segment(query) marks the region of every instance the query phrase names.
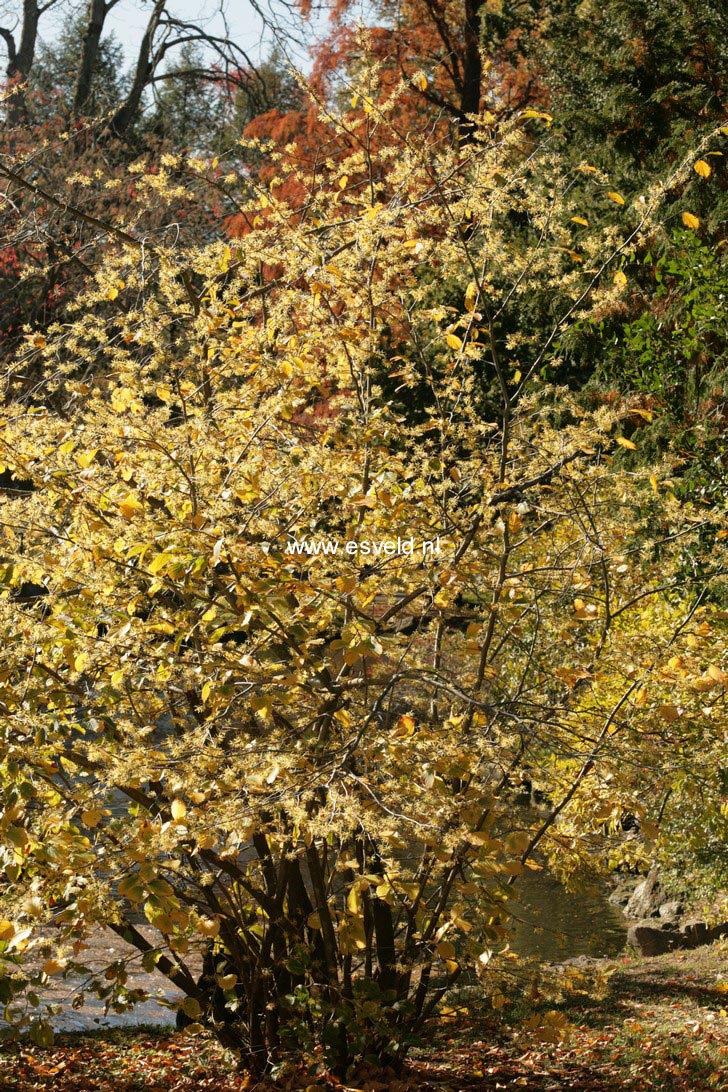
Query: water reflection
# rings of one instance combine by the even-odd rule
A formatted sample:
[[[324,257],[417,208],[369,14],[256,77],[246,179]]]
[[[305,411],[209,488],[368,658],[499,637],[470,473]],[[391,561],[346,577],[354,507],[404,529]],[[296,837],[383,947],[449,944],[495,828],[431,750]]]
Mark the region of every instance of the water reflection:
[[[582,955],[593,957],[614,956],[622,950],[626,942],[626,929],[625,920],[619,909],[609,902],[605,892],[596,887],[582,891],[568,892],[558,880],[544,871],[526,873],[519,877],[513,899],[509,906],[515,916],[512,925],[511,949],[523,957],[535,957],[552,963]]]

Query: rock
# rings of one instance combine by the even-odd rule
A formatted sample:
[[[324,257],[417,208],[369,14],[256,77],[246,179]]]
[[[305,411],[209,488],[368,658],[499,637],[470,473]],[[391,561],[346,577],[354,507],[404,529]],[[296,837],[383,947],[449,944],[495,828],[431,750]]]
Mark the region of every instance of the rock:
[[[680,930],[682,941],[682,947],[692,948],[711,943],[716,940],[728,934],[728,923],[723,923],[712,926],[703,921],[693,919],[682,923]]]
[[[636,887],[625,908],[625,915],[632,920],[644,919],[657,916],[659,907],[664,901],[664,893],[661,887],[657,871],[653,868],[642,882]]]
[[[657,956],[676,949],[689,949],[710,943],[728,934],[728,922],[710,927],[705,921],[693,920],[682,923],[680,927],[670,927],[668,923],[662,924],[649,917],[634,924],[627,931],[627,943],[633,947],[640,956],[647,957]]]
[[[584,954],[578,956],[568,958],[562,961],[558,966],[563,967],[569,967],[586,968],[602,963],[601,957],[595,957]]]
[[[666,902],[659,906],[658,914],[661,919],[670,923],[676,923],[679,919],[683,909],[683,905],[681,901],[677,899],[673,899]]]
[[[630,926],[627,933],[627,943],[633,947],[640,956],[649,957],[660,955],[685,945],[681,933],[673,929],[661,928],[655,925],[651,919],[647,919]]]
[[[613,904],[624,908],[627,904],[632,896],[636,888],[642,881],[639,877],[631,876],[620,877],[608,897],[608,901]]]
[[[691,948],[696,947],[709,942],[708,937],[709,929],[704,921],[693,920],[682,924],[680,930],[681,937],[683,938],[683,946]]]
[[[649,957],[658,955],[677,949],[690,949],[707,944],[728,935],[728,922],[710,926],[703,918],[683,916],[685,912],[685,903],[682,897],[670,896],[661,882],[657,870],[653,867],[645,878],[638,881],[628,898],[624,898],[626,882],[620,880],[609,900],[622,905],[625,916],[632,921],[627,933],[627,943],[633,947],[640,956]]]

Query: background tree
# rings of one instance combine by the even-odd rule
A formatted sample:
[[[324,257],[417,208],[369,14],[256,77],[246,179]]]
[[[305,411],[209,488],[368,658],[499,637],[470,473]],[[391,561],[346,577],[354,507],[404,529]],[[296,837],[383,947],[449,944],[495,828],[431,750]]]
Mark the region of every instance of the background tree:
[[[6,122],[0,134],[0,161],[7,165],[23,163],[26,174],[45,194],[61,193],[68,175],[83,177],[73,201],[90,215],[117,214],[134,195],[129,168],[152,152],[157,155],[183,149],[210,156],[237,143],[243,126],[256,110],[270,110],[278,101],[289,109],[295,83],[274,54],[259,69],[236,42],[174,16],[174,6],[159,2],[149,6],[149,20],[130,70],[124,73],[118,46],[106,31],[116,0],[94,0],[80,9],[59,2],[54,14],[68,16],[54,44],[44,45],[38,35],[50,5],[24,4],[22,14],[10,8],[0,18],[8,56],[16,58],[12,91],[7,99]],[[27,321],[42,327],[93,273],[93,241],[83,236],[79,219],[57,230],[63,215],[58,207],[12,185],[5,190],[0,216],[0,348],[5,358],[15,348]],[[183,210],[206,238],[225,232],[224,213],[236,206],[225,198]],[[104,192],[85,193],[96,171],[111,164],[117,176]],[[40,231],[30,236],[22,224],[30,206],[39,216]]]
[[[75,117],[84,114],[94,117],[104,116],[110,110],[119,106],[124,97],[123,72],[123,50],[113,34],[98,42],[93,55],[93,63],[88,62],[88,73],[79,89],[80,71],[78,57],[80,44],[84,43],[84,34],[88,29],[83,13],[75,13],[63,27],[53,42],[39,47],[31,75],[30,86],[33,93],[38,94],[47,111],[49,105],[63,117],[72,103]]]
[[[22,21],[20,29],[4,25],[0,27],[0,36],[4,41],[7,52],[7,79],[12,92],[9,100],[8,119],[12,126],[24,120],[26,104],[22,88],[28,79],[33,65],[38,34],[39,19],[50,8],[55,6],[56,0],[49,0],[44,4],[40,4],[35,0],[23,0]],[[11,8],[9,13],[6,8],[4,14],[17,15]]]
[[[218,81],[226,85],[257,82],[256,67],[242,46],[227,33],[217,34],[206,29],[201,22],[178,17],[170,0],[149,0],[148,18],[124,84],[124,96],[109,117],[103,117],[102,129],[118,138],[131,133],[139,121],[149,91],[160,78],[170,79],[169,61],[183,48],[198,47],[198,61],[204,65],[201,75],[210,82]],[[105,29],[108,17],[119,0],[90,0],[82,14],[71,8],[58,47],[70,61],[71,42],[77,46],[73,62],[65,72],[64,81],[74,85],[65,103],[65,114],[75,119],[98,116],[93,97],[93,89],[101,84],[103,66],[109,63]],[[48,59],[55,47],[38,51],[40,19],[52,6],[61,11],[61,0],[40,5],[34,0],[28,0],[23,6],[22,20],[19,27],[12,27],[13,12],[8,13],[8,25],[0,28],[9,58],[8,78],[14,90],[9,99],[7,122],[10,128],[34,117],[24,86],[33,84],[35,66],[43,55]],[[261,13],[262,22],[270,22],[272,16]]]
[[[382,0],[370,9],[368,24],[373,36],[373,47],[385,74],[383,86],[394,85],[403,78],[421,73],[416,82],[417,95],[410,96],[405,109],[417,116],[428,112],[431,123],[438,110],[452,123],[461,136],[468,134],[468,115],[487,109],[502,119],[532,102],[537,91],[535,83],[512,78],[511,67],[522,68],[523,56],[521,52],[513,66],[513,42],[503,33],[499,42],[492,40],[490,49],[483,50],[484,28],[499,6],[479,0],[407,0],[403,5]],[[343,0],[333,0],[328,6],[331,19],[330,33],[316,46],[314,76],[324,81],[335,79],[335,72],[345,69],[356,47],[356,22],[360,16],[355,6]],[[509,28],[521,25],[525,13],[530,11],[527,3],[508,6]]]
[[[649,188],[680,155],[687,139],[697,146],[691,174],[667,192],[665,222],[671,230],[651,236],[623,269],[627,284],[617,306],[603,312],[600,323],[580,328],[564,346],[552,373],[575,387],[589,385],[597,392],[643,390],[655,411],[655,420],[643,434],[641,447],[651,456],[670,447],[683,453],[679,488],[725,497],[726,482],[725,417],[728,404],[723,329],[728,319],[725,291],[726,267],[725,130],[716,131],[726,120],[725,91],[728,74],[727,26],[724,5],[675,0],[647,4],[639,0],[611,0],[601,5],[549,5],[539,33],[525,40],[530,65],[541,71],[555,116],[553,134],[565,156],[607,172],[613,192],[628,203],[635,192]],[[581,213],[591,223],[605,220],[605,202],[598,204],[585,191]]]
[[[187,44],[181,48],[177,62],[169,66],[160,76],[155,86],[154,111],[147,124],[150,131],[163,140],[168,138],[179,150],[188,150],[203,154],[216,154],[227,144],[229,113],[228,97],[218,83],[212,79],[197,44]]]
[[[288,113],[302,107],[305,94],[278,50],[274,48],[267,59],[256,66],[255,70],[231,73],[228,79],[222,79],[220,72],[210,73],[197,46],[186,46],[180,51],[179,62],[155,79],[156,94],[155,110],[148,127],[161,138],[172,142],[174,146],[215,154],[224,150],[230,156],[247,127],[253,120],[274,111]]]

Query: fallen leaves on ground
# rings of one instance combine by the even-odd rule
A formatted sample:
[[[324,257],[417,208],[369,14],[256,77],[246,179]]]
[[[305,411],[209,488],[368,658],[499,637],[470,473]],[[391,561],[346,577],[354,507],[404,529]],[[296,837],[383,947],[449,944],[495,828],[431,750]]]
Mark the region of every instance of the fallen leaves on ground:
[[[726,946],[716,945],[693,952],[676,953],[650,960],[622,962],[611,980],[607,1000],[586,999],[563,1008],[568,1018],[568,1036],[561,1043],[543,1043],[523,1032],[524,1021],[509,1026],[474,1008],[456,1024],[442,1025],[427,1052],[415,1054],[402,1074],[363,1067],[346,1081],[300,1066],[276,1083],[235,1072],[230,1056],[208,1038],[145,1030],[62,1036],[48,1049],[27,1043],[7,1045],[0,1050],[0,1092],[224,1092],[401,1092],[485,1092],[524,1088],[537,1092],[704,1092],[722,1092],[728,1067],[728,980],[725,970]]]

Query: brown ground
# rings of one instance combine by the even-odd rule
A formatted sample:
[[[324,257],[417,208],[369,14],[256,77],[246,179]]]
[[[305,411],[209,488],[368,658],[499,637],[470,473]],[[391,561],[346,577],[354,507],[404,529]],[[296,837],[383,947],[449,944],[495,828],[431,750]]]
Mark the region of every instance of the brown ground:
[[[343,1083],[321,1072],[295,1068],[282,1077],[277,1087],[318,1092],[330,1089],[376,1092],[458,1092],[464,1090],[530,1089],[534,1092],[707,1092],[728,1090],[728,943],[724,941],[708,947],[647,960],[617,961],[601,1002],[577,994],[558,1004],[539,999],[534,989],[534,1004],[528,1007],[522,998],[511,998],[495,1013],[490,999],[471,1001],[466,1010],[434,1032],[431,1047],[415,1054],[403,1075],[360,1070]],[[30,1044],[7,1046],[1,1058],[0,1092],[182,1092],[237,1092],[274,1087],[233,1071],[231,1058],[208,1039],[140,1031],[119,1031],[63,1037],[47,1050]]]

